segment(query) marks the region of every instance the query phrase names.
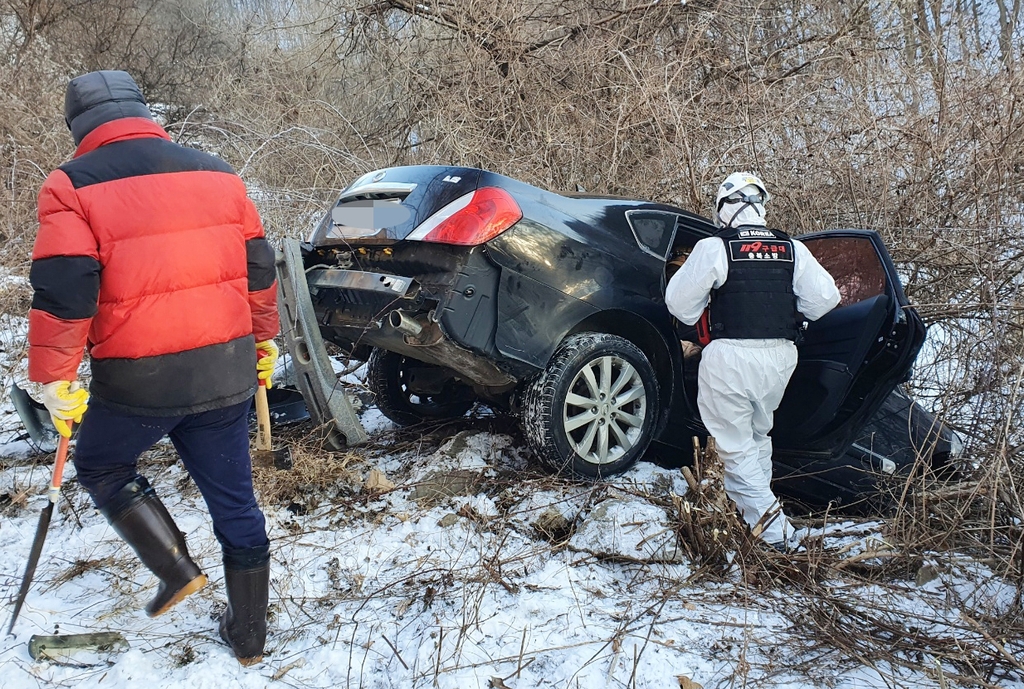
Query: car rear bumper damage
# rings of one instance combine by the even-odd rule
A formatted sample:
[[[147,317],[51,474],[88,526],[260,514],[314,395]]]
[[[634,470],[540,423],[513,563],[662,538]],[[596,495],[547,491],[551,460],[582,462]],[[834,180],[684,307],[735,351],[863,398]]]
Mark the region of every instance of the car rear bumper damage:
[[[364,292],[374,295],[382,295],[386,297],[410,300],[415,298],[419,291],[419,287],[412,278],[371,272],[328,268],[311,269],[305,276],[309,288],[332,288]]]
[[[329,266],[314,266],[305,273],[303,285],[293,285],[294,290],[305,289],[310,295],[317,325],[323,335],[343,348],[353,352],[370,347],[395,352],[426,363],[448,368],[469,383],[491,389],[508,389],[516,384],[516,379],[472,347],[473,342],[465,343],[453,337],[446,317],[453,310],[446,308],[451,298],[470,299],[478,292],[475,287],[463,288],[456,276],[455,285],[433,284],[427,288],[416,278],[388,273]],[[482,322],[489,318],[486,308],[477,313]],[[479,328],[466,328],[474,332]],[[466,273],[464,268],[457,276]]]
[[[324,346],[306,280],[300,246],[296,240],[286,239],[276,262],[281,330],[294,365],[298,387],[304,398],[311,417],[315,422],[328,430],[327,440],[335,448],[360,444],[366,440],[367,435],[342,385],[338,380]]]

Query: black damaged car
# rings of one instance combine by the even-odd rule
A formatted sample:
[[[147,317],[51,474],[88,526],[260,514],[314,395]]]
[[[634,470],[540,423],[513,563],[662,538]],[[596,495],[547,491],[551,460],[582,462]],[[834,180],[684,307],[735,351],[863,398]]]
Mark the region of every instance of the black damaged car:
[[[623,471],[647,452],[676,462],[689,460],[693,436],[707,437],[696,408],[696,373],[701,353],[696,330],[672,319],[663,302],[667,280],[697,242],[716,231],[709,220],[679,208],[649,201],[550,192],[482,169],[413,165],[369,172],[346,188],[305,244],[292,246],[292,271],[280,268],[287,308],[308,289],[319,335],[356,359],[368,360],[368,383],[382,412],[399,425],[460,416],[477,402],[518,414],[526,440],[547,465],[572,475],[595,478]],[[900,391],[926,335],[922,321],[908,303],[892,262],[878,234],[860,230],[838,230],[799,237],[836,280],[843,298],[838,307],[804,331],[798,366],[777,414],[774,431],[776,490],[808,504],[851,503],[874,493],[879,478],[901,474],[920,459],[935,467],[947,464],[957,448],[957,437]],[[318,355],[304,342],[288,342],[300,360]]]

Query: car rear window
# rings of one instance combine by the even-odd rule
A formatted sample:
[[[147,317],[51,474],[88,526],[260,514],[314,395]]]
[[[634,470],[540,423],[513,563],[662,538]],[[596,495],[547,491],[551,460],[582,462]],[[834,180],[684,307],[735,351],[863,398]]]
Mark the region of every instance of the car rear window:
[[[627,211],[626,216],[635,238],[642,250],[664,260],[667,256],[678,218],[676,214],[654,211]]]
[[[802,240],[818,261],[832,276],[841,294],[840,306],[845,306],[863,301],[887,292],[886,273],[876,250],[868,237],[821,237],[813,239]]]

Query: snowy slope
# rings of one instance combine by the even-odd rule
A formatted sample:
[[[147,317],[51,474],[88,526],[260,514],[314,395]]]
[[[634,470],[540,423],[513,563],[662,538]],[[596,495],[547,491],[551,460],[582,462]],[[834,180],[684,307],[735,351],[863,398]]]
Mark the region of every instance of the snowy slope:
[[[306,473],[256,472],[273,547],[270,630],[265,661],[243,670],[217,636],[217,619],[225,604],[218,548],[202,499],[165,442],[143,456],[140,465],[173,514],[212,584],[155,621],[140,611],[157,584],[95,510],[67,467],[65,485],[34,582],[13,634],[0,640],[0,687],[11,689],[65,686],[122,689],[146,686],[192,689],[239,687],[512,687],[684,687],[959,687],[957,676],[972,673],[950,660],[962,641],[978,663],[1024,653],[1021,639],[1004,639],[998,648],[960,613],[995,619],[1013,608],[1015,588],[967,557],[929,554],[918,571],[895,572],[879,580],[837,573],[797,586],[757,575],[737,561],[721,576],[689,563],[669,511],[687,490],[681,473],[644,462],[610,482],[580,484],[553,478],[532,464],[512,426],[492,417],[470,418],[421,434],[398,431],[373,407],[360,412],[372,439],[365,450],[333,455],[311,450],[302,428],[289,430]],[[0,405],[0,623],[6,629],[44,499],[53,457],[32,450],[5,395]],[[131,649],[116,656],[79,654],[64,663],[32,661],[26,646],[33,634],[121,631]],[[884,537],[884,523],[838,522],[827,527],[823,551],[853,557]],[[25,319],[3,315],[0,324],[0,365],[7,385],[25,380]],[[990,686],[1024,687],[1020,675],[1002,677],[1005,661],[985,677]],[[364,481],[376,469],[396,486],[385,493],[366,490]],[[25,289],[9,275],[1,286]],[[803,555],[803,568],[817,557]]]
[[[166,445],[146,454],[141,465],[175,516],[212,584],[161,618],[150,620],[140,610],[156,586],[71,479],[49,534],[40,567],[14,635],[0,642],[0,671],[5,689],[47,686],[208,688],[287,686],[316,687],[788,687],[935,687],[935,676],[881,665],[861,666],[852,652],[820,647],[800,619],[800,593],[784,588],[766,589],[743,584],[738,568],[719,581],[702,576],[679,556],[665,556],[662,499],[686,490],[679,474],[644,462],[612,483],[590,486],[552,480],[532,469],[513,436],[475,426],[445,441],[393,442],[389,424],[376,421],[376,448],[357,461],[349,457],[353,479],[324,494],[311,490],[305,507],[265,505],[273,546],[270,637],[265,662],[243,670],[216,636],[216,619],[225,604],[218,548],[200,498]],[[962,624],[948,602],[959,589],[983,596],[994,611],[1008,604],[1014,590],[975,564],[947,565],[942,576],[920,587],[906,581],[899,594],[865,581],[836,581],[844,599],[871,609],[882,606],[896,623],[919,627],[931,619],[936,635]],[[15,445],[0,447],[13,458],[1,460],[0,496],[7,495],[0,524],[0,597],[13,598],[31,544],[49,470]],[[132,648],[112,658],[85,656],[78,666],[32,661],[26,650],[31,634],[107,630],[123,631]],[[578,524],[572,538],[547,537],[534,525],[544,512]],[[356,483],[375,467],[399,485],[384,495],[367,493]],[[879,530],[879,524],[832,526],[830,541],[837,545]]]

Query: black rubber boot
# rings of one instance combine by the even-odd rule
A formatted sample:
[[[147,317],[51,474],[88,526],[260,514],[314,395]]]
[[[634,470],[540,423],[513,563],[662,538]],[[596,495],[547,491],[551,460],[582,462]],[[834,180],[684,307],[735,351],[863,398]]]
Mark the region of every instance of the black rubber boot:
[[[145,607],[146,615],[155,618],[207,584],[207,578],[190,557],[184,537],[146,479],[140,477],[122,488],[101,511],[114,529],[134,550],[142,562],[161,582],[156,595]]]
[[[270,564],[269,545],[246,549],[224,549],[225,583],[228,601],[228,606],[221,618],[219,628],[221,637],[232,649],[239,662],[246,667],[262,661],[267,631],[267,616]]]

